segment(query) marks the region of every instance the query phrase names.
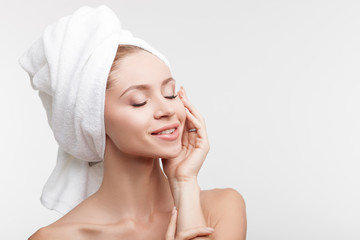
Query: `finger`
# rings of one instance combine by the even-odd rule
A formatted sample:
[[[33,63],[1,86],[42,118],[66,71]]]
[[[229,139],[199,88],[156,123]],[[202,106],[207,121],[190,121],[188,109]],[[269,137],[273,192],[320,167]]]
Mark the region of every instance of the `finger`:
[[[188,145],[195,147],[196,147],[196,141],[197,137],[199,137],[196,132],[189,132],[188,133],[189,129],[195,128],[198,129],[197,125],[193,123],[194,120],[198,121],[186,108],[186,116],[187,122],[186,120],[188,140]],[[201,131],[200,129],[199,131]]]
[[[176,231],[177,212],[176,208],[174,207],[173,211],[174,211],[171,217],[165,237],[166,240],[174,240],[175,235]]]
[[[205,130],[203,125],[202,124],[190,111],[186,110],[186,114],[187,118],[191,123],[197,130],[195,134],[193,133],[190,134],[196,135],[196,133],[201,138],[206,139],[206,134],[204,130]]]
[[[187,123],[185,123],[183,128],[182,137],[182,146],[185,146],[185,148],[188,144],[189,140],[189,136]]]
[[[211,231],[208,229],[204,227],[197,227],[195,228],[189,229],[181,232],[176,236],[175,240],[189,240],[194,238],[198,236],[204,236],[212,234],[214,232],[213,230]]]
[[[206,130],[206,126],[204,118],[202,116],[189,101],[186,95],[185,91],[183,87],[180,88],[179,94],[180,98],[182,98],[185,109],[188,109],[193,116],[198,119],[202,126],[203,132],[204,132],[203,136],[205,138],[208,136],[204,136],[205,135],[207,135]],[[189,128],[192,128],[192,126],[189,126]]]
[[[185,107],[187,108],[200,120],[202,117],[198,110],[195,107],[189,100],[186,94],[184,88],[183,90],[183,86],[182,89],[180,91],[180,98],[182,101]]]
[[[189,100],[186,94],[185,90],[181,85],[180,94],[179,93],[180,98],[182,101],[185,107],[189,109],[189,110],[195,117],[201,121],[205,121],[204,120],[202,116],[199,112]]]

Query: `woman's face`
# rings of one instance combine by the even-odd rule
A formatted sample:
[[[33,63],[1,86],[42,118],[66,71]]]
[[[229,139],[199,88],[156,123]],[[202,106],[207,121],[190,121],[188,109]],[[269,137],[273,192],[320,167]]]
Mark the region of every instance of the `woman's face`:
[[[106,92],[105,103],[105,126],[107,137],[106,141],[112,141],[119,150],[125,153],[136,156],[169,158],[177,156],[180,152],[182,146],[181,143],[182,133],[186,117],[185,107],[175,92],[175,83],[167,66],[157,57],[145,51],[141,51],[131,54],[120,60],[119,68],[114,71],[115,76],[113,84]],[[176,131],[172,133],[164,132],[161,134],[153,134],[164,127],[168,130],[175,127]]]

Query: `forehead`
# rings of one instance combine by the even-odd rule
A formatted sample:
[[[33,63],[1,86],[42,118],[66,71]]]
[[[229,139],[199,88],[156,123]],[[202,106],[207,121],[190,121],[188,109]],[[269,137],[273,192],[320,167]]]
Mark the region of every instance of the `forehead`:
[[[153,85],[161,84],[164,79],[171,77],[170,71],[167,65],[160,59],[156,56],[146,51],[142,50],[131,54],[127,56],[120,60],[118,67],[115,74],[117,88],[125,88],[132,85],[142,84]]]

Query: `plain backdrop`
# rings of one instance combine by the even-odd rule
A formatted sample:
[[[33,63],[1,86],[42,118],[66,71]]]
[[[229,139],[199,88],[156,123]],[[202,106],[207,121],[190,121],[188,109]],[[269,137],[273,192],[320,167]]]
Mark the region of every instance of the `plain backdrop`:
[[[1,186],[0,209],[0,239],[26,239],[38,229],[51,223],[61,217],[58,213],[49,210],[41,205],[39,200],[42,189],[55,164],[57,145],[46,119],[46,113],[36,92],[31,87],[29,77],[19,66],[18,59],[23,53],[42,33],[46,26],[66,15],[71,14],[82,5],[97,6],[104,3],[116,12],[124,28],[143,39],[166,56],[170,62],[177,82],[185,87],[190,99],[204,117],[206,121],[211,149],[198,177],[201,189],[233,188],[242,194],[246,202],[248,225],[247,240],[315,240],[319,239],[336,240],[360,240],[360,53],[360,1],[329,0],[293,1],[268,0],[256,1],[212,1],[206,0],[188,1],[138,1],[134,0],[92,1],[69,0],[55,1],[43,0],[1,1],[0,14],[0,64],[1,74],[0,99],[1,116],[0,121],[0,154],[1,158],[0,179]]]

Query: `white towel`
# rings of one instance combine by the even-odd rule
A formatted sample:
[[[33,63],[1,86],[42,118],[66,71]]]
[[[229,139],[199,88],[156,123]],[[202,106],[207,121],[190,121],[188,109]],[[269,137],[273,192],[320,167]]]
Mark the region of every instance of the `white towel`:
[[[20,66],[29,74],[32,88],[39,91],[38,93],[43,105],[46,110],[48,122],[59,146],[56,165],[43,189],[41,201],[44,206],[64,214],[99,189],[103,175],[103,164],[105,144],[104,106],[107,78],[119,44],[125,44],[138,46],[152,53],[165,62],[171,71],[168,60],[160,53],[143,40],[135,37],[128,31],[123,29],[115,13],[104,4],[96,8],[85,6],[81,7],[72,14],[61,18],[53,24],[47,26],[42,35],[19,59]],[[101,162],[92,166],[88,162]]]

